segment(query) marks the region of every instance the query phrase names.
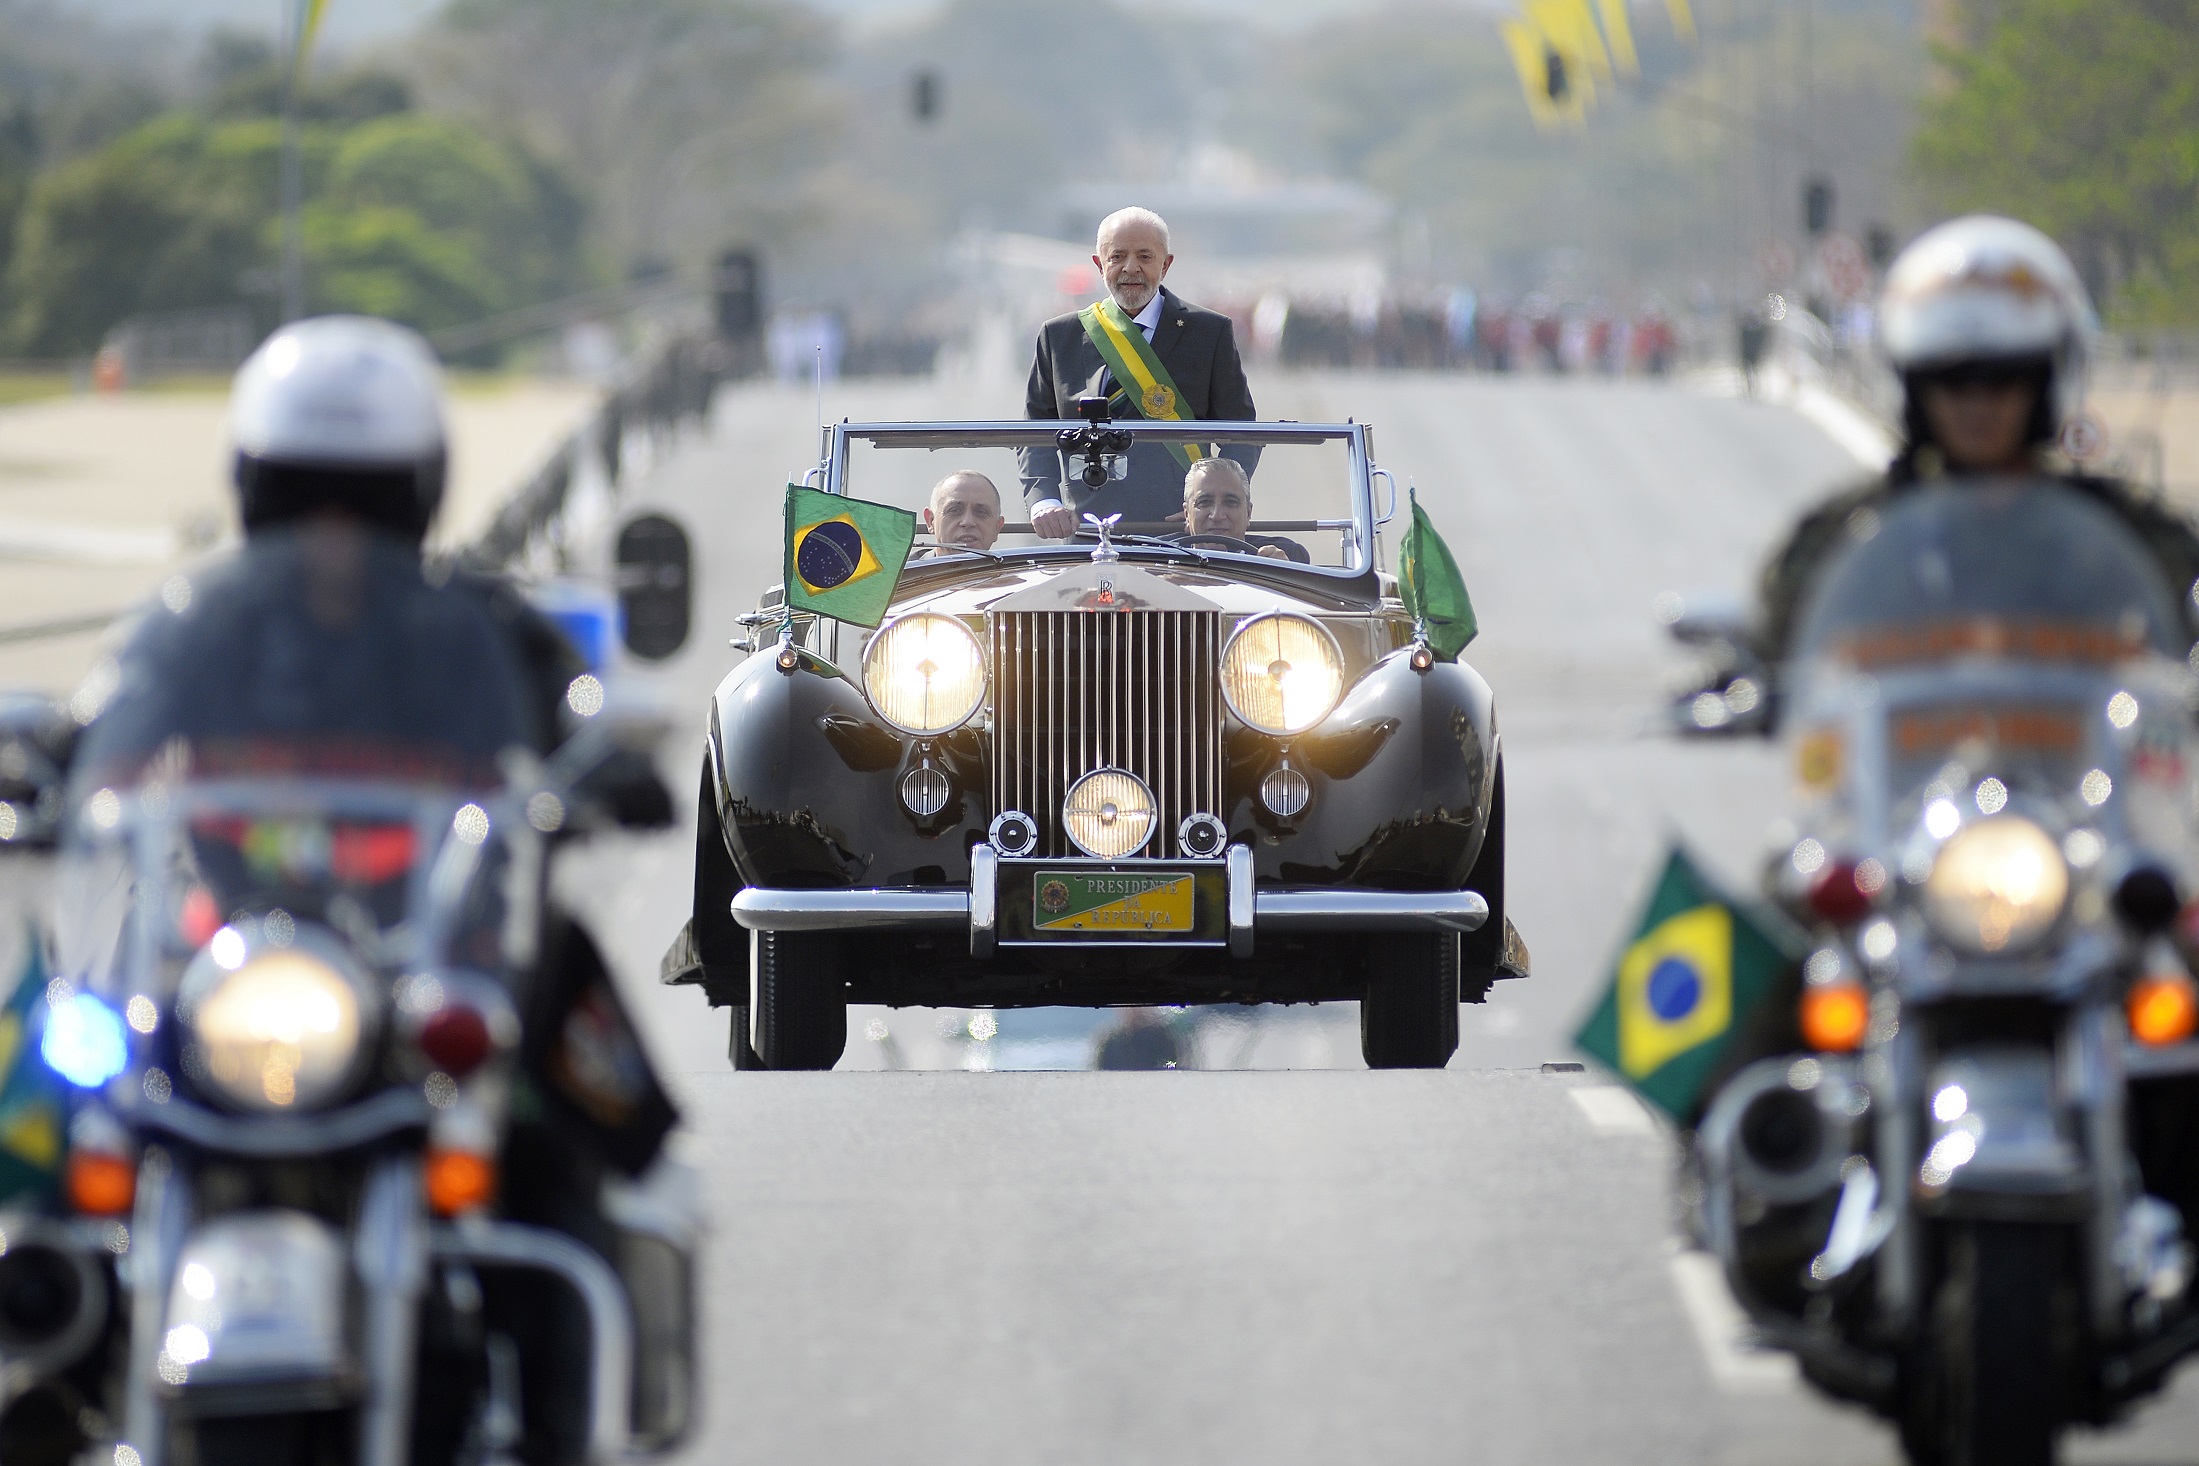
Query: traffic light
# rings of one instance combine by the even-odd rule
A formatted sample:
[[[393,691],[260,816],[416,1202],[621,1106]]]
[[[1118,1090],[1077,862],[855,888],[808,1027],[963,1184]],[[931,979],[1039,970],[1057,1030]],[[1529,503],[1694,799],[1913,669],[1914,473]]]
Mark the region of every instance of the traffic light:
[[[912,79],[911,102],[913,116],[919,123],[928,123],[936,119],[940,109],[941,97],[940,78],[936,72],[927,69],[918,71]]]
[[[1811,238],[1819,237],[1832,227],[1834,208],[1834,190],[1831,181],[1822,177],[1813,177],[1806,182],[1804,190],[1804,208],[1806,231]]]
[[[1895,235],[1890,227],[1882,223],[1872,223],[1866,231],[1866,246],[1868,256],[1873,269],[1884,270],[1893,260],[1896,248]]]
[[[1564,58],[1555,48],[1547,48],[1544,53],[1545,67],[1545,93],[1553,105],[1560,106],[1565,104],[1570,94],[1570,85]]]
[[[756,252],[743,248],[732,248],[720,253],[713,274],[713,292],[716,322],[721,335],[729,339],[741,339],[754,336],[762,325],[762,266]]]

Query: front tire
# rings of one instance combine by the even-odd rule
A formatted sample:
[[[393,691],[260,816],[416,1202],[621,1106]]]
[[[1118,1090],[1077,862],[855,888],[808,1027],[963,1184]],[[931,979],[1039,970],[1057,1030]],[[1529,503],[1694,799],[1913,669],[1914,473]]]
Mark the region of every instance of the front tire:
[[[1384,934],[1370,940],[1366,985],[1361,1004],[1362,1054],[1369,1069],[1411,1068],[1438,1069],[1445,1067],[1458,1046],[1460,989],[1459,940],[1453,933]]]
[[[843,946],[835,935],[824,933],[760,932],[756,947],[753,1036],[754,1050],[762,1067],[775,1070],[830,1070],[842,1057],[846,1036],[846,987]]]
[[[766,1068],[751,1041],[751,1007],[746,1003],[729,1008],[731,1017],[728,1052],[733,1068],[737,1071],[760,1070]]]
[[[1933,1309],[1928,1386],[1913,1402],[1903,1432],[1905,1448],[1914,1466],[2053,1466],[2064,1413],[2061,1407],[2063,1378],[2056,1347],[2058,1301],[2065,1273],[2062,1237],[2056,1228],[2003,1223],[1979,1223],[1960,1227],[1948,1239],[1946,1274]]]

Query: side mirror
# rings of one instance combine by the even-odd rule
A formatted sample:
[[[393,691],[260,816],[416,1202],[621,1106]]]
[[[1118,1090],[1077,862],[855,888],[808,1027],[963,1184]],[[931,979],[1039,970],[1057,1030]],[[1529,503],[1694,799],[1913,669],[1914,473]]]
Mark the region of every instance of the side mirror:
[[[1370,481],[1385,485],[1388,491],[1386,500],[1377,499],[1375,524],[1379,528],[1388,525],[1398,512],[1399,503],[1397,486],[1393,475],[1387,469],[1373,468],[1370,472]]]
[[[58,841],[69,767],[80,729],[65,707],[39,694],[0,694],[0,849],[51,849]]]
[[[644,514],[629,522],[620,532],[616,546],[616,581],[623,617],[625,645],[636,656],[647,661],[661,661],[677,653],[689,638],[692,624],[692,549],[689,535],[679,523],[661,514]]]
[[[1684,644],[1701,647],[1738,646],[1746,641],[1751,622],[1748,607],[1739,597],[1727,592],[1696,592],[1683,595],[1667,591],[1657,597],[1654,605],[1655,613],[1674,639]]]

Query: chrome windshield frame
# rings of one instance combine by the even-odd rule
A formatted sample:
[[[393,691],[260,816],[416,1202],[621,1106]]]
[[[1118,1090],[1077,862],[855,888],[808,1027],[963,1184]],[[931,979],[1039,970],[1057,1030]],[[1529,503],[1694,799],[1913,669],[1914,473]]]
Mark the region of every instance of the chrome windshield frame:
[[[1343,442],[1349,454],[1351,515],[1335,525],[1347,535],[1346,549],[1352,563],[1346,566],[1294,565],[1293,570],[1340,580],[1363,579],[1380,560],[1372,485],[1373,466],[1369,429],[1365,424],[1201,420],[1179,423],[1159,423],[1133,419],[1108,422],[1108,429],[1128,433],[1135,440],[1160,445],[1224,442],[1263,447]],[[960,447],[1057,448],[1060,433],[1090,426],[1082,421],[1013,419],[910,422],[838,422],[831,425],[822,468],[824,492],[847,495],[850,444],[859,441],[882,447],[932,451]],[[1084,558],[1090,550],[1074,540],[989,553],[1005,558],[1046,557],[1069,552]],[[1207,550],[1193,558],[1207,559],[1232,552]]]

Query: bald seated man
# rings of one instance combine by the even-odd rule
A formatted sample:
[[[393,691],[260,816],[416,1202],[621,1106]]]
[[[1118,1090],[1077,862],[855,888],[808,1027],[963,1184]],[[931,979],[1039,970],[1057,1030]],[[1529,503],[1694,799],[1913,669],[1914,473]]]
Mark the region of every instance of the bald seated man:
[[[999,492],[989,478],[975,471],[964,470],[949,474],[935,486],[923,514],[925,526],[936,542],[935,556],[955,550],[990,551],[1005,525]]]
[[[1287,538],[1249,535],[1252,512],[1252,495],[1247,474],[1240,464],[1228,458],[1213,457],[1196,461],[1185,474],[1183,514],[1186,529],[1177,539],[1193,540],[1203,535],[1220,535],[1253,545],[1261,557],[1310,563],[1310,556],[1304,547]]]

